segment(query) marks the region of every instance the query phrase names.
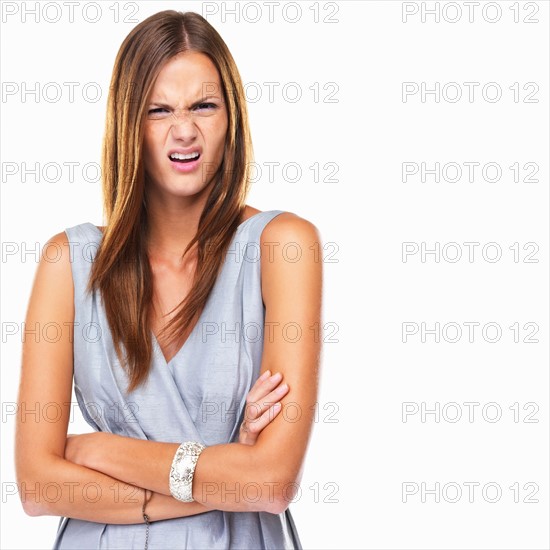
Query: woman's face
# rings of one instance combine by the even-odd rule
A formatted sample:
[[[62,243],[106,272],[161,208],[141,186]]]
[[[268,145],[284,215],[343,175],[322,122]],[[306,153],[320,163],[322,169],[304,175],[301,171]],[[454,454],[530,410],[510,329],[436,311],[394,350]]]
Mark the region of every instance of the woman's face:
[[[223,158],[225,139],[228,126],[228,117],[219,75],[215,66],[206,55],[196,52],[184,52],[170,59],[162,69],[155,82],[147,108],[147,117],[144,130],[144,166],[147,176],[148,193],[158,193],[162,196],[190,197],[199,194],[209,186]]]

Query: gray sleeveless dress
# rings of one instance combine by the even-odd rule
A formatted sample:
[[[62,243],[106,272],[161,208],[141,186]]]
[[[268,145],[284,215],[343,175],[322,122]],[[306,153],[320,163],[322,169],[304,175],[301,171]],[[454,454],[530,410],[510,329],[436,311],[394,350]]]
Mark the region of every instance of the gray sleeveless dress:
[[[273,210],[258,213],[244,221],[237,229],[218,277],[199,320],[184,345],[168,364],[155,338],[153,364],[146,384],[130,394],[126,392],[127,378],[116,356],[101,297],[97,292],[89,296],[84,291],[102,233],[96,226],[88,222],[65,229],[70,245],[75,304],[74,357],[74,388],[79,407],[86,421],[95,430],[148,440],[177,443],[192,439],[208,446],[238,441],[239,424],[243,421],[246,395],[259,376],[263,345],[263,326],[265,311],[262,301],[259,254],[261,233],[266,224],[283,211]],[[210,511],[188,517],[157,521],[150,523],[149,550],[191,549],[302,549],[291,513],[288,508],[284,513]],[[53,549],[144,549],[146,526],[142,524],[115,525],[61,517]]]

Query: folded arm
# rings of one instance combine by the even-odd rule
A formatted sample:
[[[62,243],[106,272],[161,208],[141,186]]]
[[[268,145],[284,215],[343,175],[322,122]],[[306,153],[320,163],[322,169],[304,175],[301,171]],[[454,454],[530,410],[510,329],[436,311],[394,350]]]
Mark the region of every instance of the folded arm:
[[[318,331],[321,319],[322,267],[314,251],[319,245],[319,236],[313,224],[290,213],[283,213],[272,220],[263,231],[260,243],[261,249],[262,295],[266,310],[261,371],[280,372],[290,389],[281,402],[283,410],[260,433],[255,445],[250,446],[234,443],[215,445],[206,448],[199,457],[195,471],[193,485],[193,498],[207,507],[230,511],[264,511],[279,513],[285,510],[296,491],[312,428],[314,408],[317,399],[320,346]],[[85,465],[131,483],[139,481],[141,487],[169,496],[169,474],[172,461],[179,444],[155,442],[108,434],[89,434],[101,443],[90,446],[80,459]]]
[[[101,523],[122,524],[144,523],[141,511],[144,500],[144,489],[138,486],[134,486],[96,471],[51,455],[34,455],[38,468],[34,471],[29,469],[28,477],[20,478],[19,491],[24,510],[30,516],[50,515],[63,516]],[[170,496],[153,492],[146,509],[148,515],[154,521],[189,516],[205,512],[211,509],[197,502],[183,503]]]

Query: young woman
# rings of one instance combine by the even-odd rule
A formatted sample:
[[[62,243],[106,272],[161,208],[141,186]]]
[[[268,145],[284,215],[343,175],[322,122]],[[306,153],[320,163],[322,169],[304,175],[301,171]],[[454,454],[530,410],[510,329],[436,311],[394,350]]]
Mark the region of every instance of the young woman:
[[[59,327],[59,338],[26,339],[23,350],[19,406],[38,403],[43,414],[33,423],[20,418],[17,426],[16,468],[24,510],[30,515],[62,515],[54,548],[301,548],[301,544],[288,505],[297,492],[312,426],[317,393],[320,345],[315,328],[321,325],[322,270],[317,255],[320,240],[316,226],[292,213],[275,210],[261,212],[245,204],[252,152],[242,81],[229,50],[215,29],[199,14],[162,11],[138,24],[124,40],[115,62],[109,97],[102,158],[105,228],[83,222],[52,237],[47,244],[61,251],[60,261],[39,263],[26,317],[26,326]],[[94,433],[67,436],[73,377],[78,405]],[[52,403],[59,414],[52,420]]]

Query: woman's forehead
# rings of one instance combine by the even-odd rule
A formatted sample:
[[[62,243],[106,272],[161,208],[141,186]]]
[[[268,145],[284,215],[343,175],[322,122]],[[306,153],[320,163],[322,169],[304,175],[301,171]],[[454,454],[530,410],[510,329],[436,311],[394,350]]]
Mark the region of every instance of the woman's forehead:
[[[169,60],[161,70],[154,84],[151,97],[152,100],[167,101],[176,97],[191,100],[199,99],[206,96],[219,96],[223,93],[219,73],[209,57],[204,54],[196,52],[185,52],[184,54],[180,54]]]
[[[217,68],[208,56],[199,52],[184,52],[168,60],[159,73],[156,83],[176,82],[183,84],[187,82],[193,82],[198,80],[219,83],[220,79]]]

